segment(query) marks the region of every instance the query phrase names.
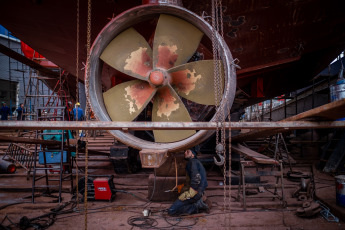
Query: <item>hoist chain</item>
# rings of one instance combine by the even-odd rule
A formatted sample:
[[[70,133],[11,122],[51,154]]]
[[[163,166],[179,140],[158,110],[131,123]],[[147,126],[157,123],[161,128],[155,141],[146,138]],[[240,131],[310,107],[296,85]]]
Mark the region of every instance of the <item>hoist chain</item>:
[[[77,25],[76,44],[76,102],[80,101],[79,100],[79,85],[78,87],[79,79],[79,12],[80,4],[79,0],[77,0]],[[76,157],[75,155],[76,163],[76,191],[77,207],[79,210],[79,201],[78,197],[79,191],[79,187],[78,183],[79,177],[79,171],[78,164],[77,160],[79,156],[79,150],[78,152],[79,146],[78,147],[79,134],[79,130],[76,130]]]
[[[216,33],[217,35],[218,27],[217,22],[216,1],[218,0],[212,0],[212,30],[213,28],[212,35],[212,43],[214,66],[214,88],[215,106],[215,110],[218,111],[220,102],[219,101],[220,94],[219,83],[219,48]],[[219,113],[220,112],[216,113],[216,120],[217,124],[216,129],[216,146],[219,142],[219,126],[220,118]]]
[[[229,135],[228,156],[229,154],[228,163],[228,172],[227,174],[229,183],[228,188],[228,214],[226,217],[228,224],[230,230],[231,222],[231,158],[232,160],[231,155],[231,121],[230,108],[228,105],[228,117],[229,127],[228,131]]]
[[[90,57],[91,37],[91,0],[88,0],[88,7],[87,28],[87,59],[86,72],[85,76],[86,76],[85,80],[86,90],[86,99],[87,97],[86,104],[85,115],[86,119],[88,119],[89,109],[89,97],[88,82],[90,71],[89,72],[90,61]],[[88,132],[86,132],[86,137],[85,142],[86,140],[85,157],[85,185],[84,201],[85,217],[85,229],[87,229],[87,194],[88,190],[87,186],[88,176]]]
[[[223,29],[223,13],[222,0],[212,0],[212,26],[213,30],[212,37],[213,50],[214,66],[214,86],[215,104],[217,113],[216,118],[217,125],[216,128],[216,146],[218,146],[221,142],[222,148],[217,148],[217,154],[222,154],[223,158],[226,159],[226,141],[225,118],[225,114],[224,107],[220,105],[223,92],[226,86],[223,83],[221,75],[223,74],[223,66],[219,63],[222,63],[222,58],[220,54],[220,44],[217,39],[217,33],[219,33],[222,38],[224,34]],[[224,197],[225,226],[230,228],[230,218],[231,196],[231,126],[229,126],[229,145],[228,172],[227,169],[227,162],[225,161],[223,165],[223,185],[224,190],[223,199]],[[231,121],[230,114],[230,109],[227,105],[228,113],[228,118],[229,122]],[[229,186],[227,186],[226,180],[226,176],[228,176],[228,180]],[[226,209],[230,212],[227,215]],[[228,196],[228,201],[227,198],[227,194]]]
[[[231,158],[231,133],[231,119],[230,108],[231,107],[227,106],[228,120],[229,124],[228,135],[228,171],[224,165],[224,180],[227,178],[225,178],[227,175],[228,179],[228,184],[227,188],[228,190],[228,194],[227,207],[228,213],[225,212],[225,226],[229,226],[228,227],[229,230],[231,227]],[[223,125],[224,131],[225,133],[225,125]],[[226,194],[224,195],[224,199],[225,201]],[[226,193],[226,188],[225,191]]]

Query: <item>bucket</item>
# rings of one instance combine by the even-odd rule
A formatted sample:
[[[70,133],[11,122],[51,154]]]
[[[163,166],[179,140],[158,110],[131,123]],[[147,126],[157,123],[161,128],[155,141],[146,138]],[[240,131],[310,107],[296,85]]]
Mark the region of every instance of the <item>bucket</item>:
[[[345,175],[339,175],[335,177],[336,181],[336,203],[337,205],[345,207]]]
[[[345,98],[345,80],[340,80],[334,85],[330,86],[331,101],[333,102],[334,101],[340,100]]]

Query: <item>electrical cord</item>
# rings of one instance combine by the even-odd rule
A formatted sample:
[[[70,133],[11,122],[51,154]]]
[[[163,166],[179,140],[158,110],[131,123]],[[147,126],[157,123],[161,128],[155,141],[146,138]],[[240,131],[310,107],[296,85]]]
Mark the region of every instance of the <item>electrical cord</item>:
[[[133,193],[123,190],[118,190],[116,189],[112,191],[117,192],[118,192],[127,194],[132,195],[132,196],[137,198],[141,200],[146,202],[150,202],[151,201],[144,198],[142,198],[138,196]],[[152,200],[152,197],[151,198]]]
[[[25,216],[23,216],[20,220],[18,224],[13,223],[8,217],[9,216],[5,217],[11,222],[11,225],[7,226],[3,226],[3,225],[0,227],[5,227],[4,229],[8,228],[9,226],[13,225],[20,228],[21,229],[26,229],[31,227],[35,229],[46,229],[53,225],[55,222],[57,214],[58,215],[69,213],[73,212],[76,204],[72,201],[71,201],[52,209],[51,208],[51,212],[33,218],[29,218]],[[67,210],[62,210],[65,208],[71,204],[73,204],[71,208]],[[1,222],[3,223],[5,219]]]
[[[23,201],[21,202],[17,202],[8,204],[1,206],[0,205],[0,210],[1,210],[7,207],[14,205],[27,203],[31,203],[32,202]]]
[[[88,209],[88,214],[88,215],[90,214],[99,213],[108,212],[119,211],[123,212],[125,210],[101,210],[90,212],[89,211],[90,210],[97,210],[97,208],[95,209]],[[57,216],[56,220],[64,219],[73,217],[84,214],[85,213],[76,213],[74,214],[66,216],[58,217]],[[136,214],[140,214],[140,212],[138,212],[126,210],[126,212],[132,212]]]
[[[163,219],[170,225],[166,227],[157,227],[158,223],[159,222],[155,219],[151,217],[136,216],[132,216],[128,218],[127,223],[130,225],[134,227],[138,227],[144,229],[170,229],[173,227],[178,227],[178,229],[189,229],[198,223],[198,218],[194,218],[191,220],[195,221],[191,224],[180,225],[181,222],[187,219],[188,218],[178,217],[171,217],[167,218],[167,216],[163,217]],[[178,222],[174,223],[173,223],[168,220],[169,218],[173,219]],[[191,219],[189,215],[188,217],[189,221]]]
[[[43,217],[48,219],[44,219],[40,217],[35,218],[31,219],[25,216],[20,219],[19,226],[20,229],[26,229],[32,227],[35,229],[46,229],[53,225],[55,223],[55,219],[56,215],[55,214],[51,214],[48,216]]]
[[[9,230],[11,225],[24,229],[30,227],[37,229],[46,229],[55,223],[56,220],[77,216],[82,214],[75,212],[76,201],[71,201],[56,207],[49,212],[49,213],[30,219],[25,216],[21,218],[20,222],[17,224],[12,221],[6,215],[0,224],[0,230]],[[184,225],[179,224],[186,219],[190,219],[194,216],[178,217],[171,217],[171,219],[175,219],[176,223],[172,223],[169,217],[162,215],[161,217],[171,226],[165,227],[157,227],[158,223],[157,219],[147,217],[137,216],[133,216],[129,218],[127,222],[129,225],[146,229],[168,229],[173,227],[177,227],[180,229],[186,228],[187,229],[197,224],[198,218],[193,218],[194,222],[192,224]],[[257,210],[251,210],[252,212],[256,212],[277,211],[276,209],[261,209]],[[114,211],[113,209],[111,210],[100,210],[87,213],[89,214]],[[218,213],[207,214],[203,214],[204,217],[222,214],[225,214],[225,212],[216,212]],[[88,210],[95,210],[105,208],[113,205],[107,205],[101,207],[90,209]],[[7,218],[11,224],[7,226],[4,226],[3,223]],[[59,215],[67,214],[70,213],[75,213],[75,214],[67,216],[57,217]],[[240,213],[244,212],[243,210],[239,210],[232,213]],[[70,205],[72,206],[69,209],[63,210]],[[291,210],[279,210],[284,212],[287,211],[293,211]],[[166,210],[159,210],[159,212],[163,212]],[[139,212],[131,211],[137,213]]]
[[[179,217],[178,216],[177,221],[178,222],[174,223],[169,222],[167,216],[165,216],[164,219],[167,223],[171,225],[172,226],[166,227],[165,228],[178,227],[179,227],[180,230],[181,226],[183,228],[189,228],[197,224],[198,220],[198,218],[193,218],[194,222],[194,223],[186,225],[179,225],[182,221],[186,219],[186,218]],[[189,215],[188,219],[191,219]],[[174,217],[169,217],[172,218]],[[176,219],[175,217],[174,219]]]
[[[156,182],[156,167],[154,170],[154,183],[152,192],[151,196],[149,200],[150,203],[152,199],[155,192]]]
[[[152,192],[151,196],[148,200],[143,206],[145,206],[145,208],[150,205],[152,199],[155,193],[156,187],[156,169],[154,169],[154,183]],[[163,182],[163,186],[164,185],[166,178],[165,178]],[[169,170],[170,172],[171,164],[170,166]]]
[[[4,230],[3,229],[5,230],[12,229],[8,227],[12,225],[17,226],[8,216],[7,214],[1,222],[0,225],[0,230]],[[8,226],[4,226],[3,224],[6,219],[12,224]]]
[[[137,216],[132,216],[128,218],[127,223],[132,226],[141,228],[146,229],[150,229],[155,228],[158,224],[157,220],[154,219],[149,217]]]

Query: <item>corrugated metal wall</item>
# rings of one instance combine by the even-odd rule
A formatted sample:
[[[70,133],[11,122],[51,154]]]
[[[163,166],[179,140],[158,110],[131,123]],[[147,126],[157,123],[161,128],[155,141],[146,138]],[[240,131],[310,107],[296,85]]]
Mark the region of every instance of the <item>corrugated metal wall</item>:
[[[29,81],[30,71],[35,72],[27,66],[1,53],[0,54],[0,93],[0,102],[5,101],[10,108],[14,111],[18,107],[20,103],[24,103],[25,98],[25,94]],[[12,49],[13,50],[22,54],[19,40],[8,37],[2,35],[0,38],[0,43]],[[50,94],[49,89],[45,86],[40,85],[40,93],[46,95]],[[33,99],[32,97],[31,102],[27,102],[26,108],[29,112],[30,106],[34,105]],[[39,104],[44,104],[43,98],[39,98]],[[16,119],[16,112],[14,112],[13,116],[8,119]]]

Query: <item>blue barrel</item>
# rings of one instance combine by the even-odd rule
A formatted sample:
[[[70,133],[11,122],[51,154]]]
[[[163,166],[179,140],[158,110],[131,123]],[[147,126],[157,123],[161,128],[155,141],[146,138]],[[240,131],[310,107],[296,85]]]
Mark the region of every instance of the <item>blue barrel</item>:
[[[337,205],[345,207],[345,175],[339,175],[335,177],[336,183],[336,203]]]

